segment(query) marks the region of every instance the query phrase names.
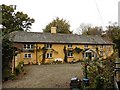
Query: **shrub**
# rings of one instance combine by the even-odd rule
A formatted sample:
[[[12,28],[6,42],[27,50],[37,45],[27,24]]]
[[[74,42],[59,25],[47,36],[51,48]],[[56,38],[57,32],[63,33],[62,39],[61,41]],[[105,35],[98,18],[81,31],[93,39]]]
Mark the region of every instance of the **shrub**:
[[[58,61],[53,61],[54,64],[61,64],[63,62],[61,61],[56,60]]]
[[[97,90],[97,89],[102,90],[106,88],[113,88],[113,79],[114,71],[113,73],[114,69],[114,66],[113,68],[114,64],[114,57],[110,56],[112,57],[110,57],[105,60],[101,60],[98,58],[94,60],[89,62],[87,65],[87,74],[90,79],[90,86],[88,87],[93,88],[97,88],[95,89]],[[84,63],[85,65],[85,62]],[[83,68],[84,70],[84,67]]]
[[[3,74],[2,72],[2,77],[3,81],[11,80],[15,80],[16,78],[15,74],[11,73],[11,69],[10,71],[11,68],[6,67],[4,70]]]
[[[9,67],[5,67],[2,72],[2,79],[5,81],[9,80],[10,74],[11,76],[11,71]]]
[[[16,78],[15,74],[11,74],[10,77],[11,80],[15,80]]]
[[[23,68],[24,62],[20,62],[16,68],[15,69],[15,74],[17,75],[21,73],[21,72],[25,70]]]

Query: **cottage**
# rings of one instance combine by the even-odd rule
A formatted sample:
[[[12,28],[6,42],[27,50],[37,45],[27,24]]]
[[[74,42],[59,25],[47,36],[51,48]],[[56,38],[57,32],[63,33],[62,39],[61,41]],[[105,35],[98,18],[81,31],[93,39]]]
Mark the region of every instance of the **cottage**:
[[[57,60],[57,59],[63,62],[72,62],[73,60],[80,61],[78,60],[82,60],[85,58],[90,58],[91,60],[97,57],[107,58],[113,54],[113,43],[110,42],[103,39],[102,37],[98,36],[88,36],[82,35],[68,34],[64,34],[56,33],[56,28],[54,27],[51,28],[51,33],[32,32],[19,31],[11,33],[12,41],[14,42],[14,46],[17,48],[17,52],[18,52],[16,56],[15,55],[15,60],[16,64],[16,66],[18,62],[23,61],[25,65],[26,64],[31,64],[29,63],[35,64],[48,63],[52,63],[52,62]]]

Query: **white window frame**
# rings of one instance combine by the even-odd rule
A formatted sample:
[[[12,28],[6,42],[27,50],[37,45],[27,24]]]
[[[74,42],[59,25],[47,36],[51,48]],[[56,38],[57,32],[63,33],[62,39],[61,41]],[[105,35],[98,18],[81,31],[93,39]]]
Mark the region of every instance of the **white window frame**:
[[[28,53],[25,53],[24,56],[24,58],[32,58],[32,54]]]
[[[72,44],[68,44],[68,48],[72,48]]]
[[[104,52],[102,51],[100,51],[100,55],[103,56],[104,54]]]
[[[26,49],[33,49],[33,44],[24,44],[23,48]]]
[[[52,53],[47,53],[46,56],[46,58],[52,58]]]
[[[68,56],[69,57],[73,57],[73,52],[72,51],[68,51],[67,57]]]
[[[53,48],[52,47],[52,44],[46,44],[46,48],[49,49]]]
[[[88,53],[85,53],[85,58],[87,58],[89,56]]]

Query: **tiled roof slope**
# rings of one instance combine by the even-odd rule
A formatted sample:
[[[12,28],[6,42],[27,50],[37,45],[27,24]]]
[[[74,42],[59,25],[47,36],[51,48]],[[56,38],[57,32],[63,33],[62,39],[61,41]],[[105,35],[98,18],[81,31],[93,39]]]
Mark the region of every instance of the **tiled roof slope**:
[[[65,43],[80,44],[114,44],[108,41],[103,39],[102,37],[98,36],[91,36],[79,35],[69,34],[65,34],[55,33],[57,34],[48,33],[32,32],[18,31],[14,31],[16,32],[11,33],[11,35],[10,35],[13,39],[14,42],[31,42],[46,43]]]

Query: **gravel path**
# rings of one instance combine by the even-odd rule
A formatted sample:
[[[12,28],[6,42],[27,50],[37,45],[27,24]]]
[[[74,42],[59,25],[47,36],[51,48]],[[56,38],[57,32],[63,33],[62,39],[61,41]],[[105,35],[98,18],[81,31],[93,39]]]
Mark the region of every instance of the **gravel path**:
[[[64,64],[48,65],[32,65],[26,66],[24,67],[27,72],[27,74],[26,75],[22,75],[16,80],[12,81],[8,81],[4,83],[3,84],[3,88],[69,88],[69,85],[71,77],[76,76],[80,78],[81,80],[83,76],[82,71],[82,67],[80,63],[76,63],[74,64]]]

